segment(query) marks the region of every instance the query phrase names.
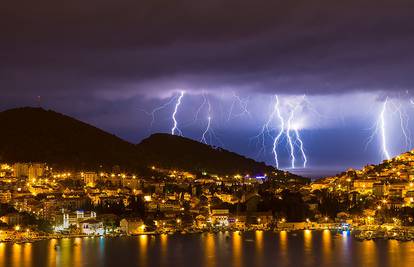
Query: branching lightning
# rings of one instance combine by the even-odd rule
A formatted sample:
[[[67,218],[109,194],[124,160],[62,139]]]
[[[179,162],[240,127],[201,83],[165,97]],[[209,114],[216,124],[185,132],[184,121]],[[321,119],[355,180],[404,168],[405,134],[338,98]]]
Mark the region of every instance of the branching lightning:
[[[307,161],[307,157],[305,152],[303,140],[301,138],[298,127],[294,125],[293,124],[293,120],[295,116],[295,113],[302,104],[303,103],[304,103],[308,104],[310,108],[311,106],[307,100],[306,99],[304,94],[302,98],[296,105],[290,104],[291,107],[290,114],[288,118],[286,134],[291,158],[291,168],[294,169],[295,167],[296,156],[295,155],[295,146],[298,146],[303,160],[303,168],[306,168]],[[293,139],[291,135],[292,130],[294,132],[295,136],[295,142]],[[296,141],[297,143],[298,141],[299,145],[297,145]]]
[[[370,142],[371,143],[375,135],[379,134],[380,136],[381,145],[381,149],[383,156],[387,159],[391,159],[387,144],[386,120],[385,117],[387,109],[388,98],[387,96],[385,100],[383,103],[376,123],[373,132],[369,138],[367,143],[366,148]]]
[[[231,105],[230,108],[229,114],[227,120],[229,121],[233,118],[241,116],[246,114],[250,116],[251,116],[251,114],[247,107],[248,105],[248,100],[242,99],[234,92],[233,93],[233,100]],[[241,112],[237,114],[233,114],[234,108],[237,102],[241,110]]]
[[[396,113],[398,113],[402,135],[404,136],[405,142],[405,148],[407,149],[411,149],[411,145],[412,143],[411,139],[408,124],[409,126],[409,117],[403,108],[401,104],[397,106],[394,103]]]
[[[200,139],[200,142],[211,145],[213,141],[213,137],[222,147],[226,146],[224,144],[216,134],[212,126],[213,122],[212,111],[212,106],[208,97],[203,90],[202,97],[203,95],[203,100],[201,104],[198,108],[195,114],[195,116],[193,122],[194,123],[198,120],[201,112],[203,112],[203,108],[207,105],[207,109],[206,113],[207,123],[206,128],[203,130],[202,135]]]
[[[197,110],[195,114],[194,121],[195,123],[198,119],[199,114],[204,106],[207,102],[207,98],[204,92],[204,90],[202,94],[203,96],[203,101],[202,103]]]
[[[271,124],[273,121],[279,107],[279,104],[277,95],[275,95],[274,98],[274,102],[272,111],[269,115],[268,118],[261,128],[261,130],[257,135],[252,138],[255,139],[261,139],[261,148],[259,151],[259,155],[262,153],[266,153],[266,136],[271,136],[270,134],[270,130]]]
[[[211,105],[209,101],[205,95],[203,95],[205,103],[206,101],[208,106],[207,120],[207,124],[206,128],[203,133],[200,141],[206,144],[208,144],[207,140],[206,139],[206,135],[209,133],[211,125]]]
[[[144,112],[148,115],[151,116],[151,120],[149,129],[151,129],[155,121],[155,116],[157,112],[164,109],[172,103],[173,103],[174,99],[175,101],[177,97],[175,96],[173,96],[169,101],[158,107],[157,107],[150,112],[148,112],[144,110],[142,111]]]
[[[388,150],[387,146],[386,129],[385,113],[387,108],[388,97],[387,97],[384,102],[380,114],[380,123],[381,137],[383,154],[387,160],[391,158],[389,153]]]
[[[179,107],[181,104],[182,99],[185,93],[184,91],[181,91],[179,97],[177,98],[177,102],[176,102],[173,114],[172,113],[173,126],[171,130],[171,134],[174,135],[175,135],[176,130],[180,136],[181,134],[182,136],[182,132],[178,127],[178,123],[176,119],[176,115]]]
[[[381,107],[376,124],[373,126],[374,130],[367,142],[366,147],[372,142],[374,136],[379,135],[380,139],[381,147],[380,145],[382,155],[386,160],[391,158],[389,151],[388,144],[388,132],[389,126],[386,119],[387,114],[394,114],[398,115],[399,122],[399,126],[401,130],[401,133],[404,138],[405,142],[405,149],[411,149],[412,144],[411,135],[409,127],[409,117],[401,104],[397,104],[393,101],[386,97]]]
[[[290,150],[291,164],[291,168],[294,169],[295,167],[295,163],[296,157],[295,159],[295,154],[293,142],[290,134],[292,127],[292,121],[294,114],[294,113],[296,109],[296,105],[293,109],[292,107],[290,114],[288,118],[287,125],[286,134]]]
[[[286,137],[287,143],[291,159],[291,168],[295,168],[295,163],[296,159],[295,154],[295,147],[298,146],[300,150],[303,160],[303,166],[305,169],[307,162],[307,158],[304,147],[304,144],[299,133],[299,129],[293,124],[294,117],[297,110],[302,104],[304,98],[298,103],[294,105],[289,103],[290,110],[287,122],[285,122],[282,112],[279,99],[277,95],[274,95],[274,102],[272,110],[273,111],[269,114],[268,118],[261,128],[261,132],[253,138],[261,138],[261,148],[259,153],[266,152],[266,144],[265,140],[267,135],[273,138],[272,151],[274,158],[276,168],[279,168],[279,161],[277,149],[284,134]],[[276,118],[278,124],[275,123]],[[272,132],[274,132],[274,136],[272,136]],[[293,137],[292,132],[295,132]]]
[[[307,161],[307,157],[304,149],[304,145],[299,133],[299,131],[296,127],[294,130],[296,135],[296,139],[297,139],[299,143],[299,147],[302,155],[303,161],[303,168],[306,168]]]
[[[281,114],[279,104],[279,99],[277,95],[275,97],[276,102],[274,107],[276,112],[276,114],[280,122],[280,129],[278,133],[275,137],[273,141],[273,145],[272,150],[273,153],[276,166],[276,168],[279,168],[279,162],[278,158],[277,147],[280,141],[281,136],[283,135],[284,129],[284,123],[285,125],[284,119]]]

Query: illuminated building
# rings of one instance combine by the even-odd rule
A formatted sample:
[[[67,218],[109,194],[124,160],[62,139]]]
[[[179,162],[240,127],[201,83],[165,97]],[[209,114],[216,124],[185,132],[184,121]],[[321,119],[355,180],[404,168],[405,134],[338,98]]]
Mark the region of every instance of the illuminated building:
[[[123,233],[130,234],[130,235],[143,233],[145,230],[145,226],[142,220],[138,218],[125,218],[120,221],[120,228]]]
[[[95,186],[96,182],[97,182],[98,176],[96,172],[87,172],[83,173],[83,179],[85,184],[89,186]]]

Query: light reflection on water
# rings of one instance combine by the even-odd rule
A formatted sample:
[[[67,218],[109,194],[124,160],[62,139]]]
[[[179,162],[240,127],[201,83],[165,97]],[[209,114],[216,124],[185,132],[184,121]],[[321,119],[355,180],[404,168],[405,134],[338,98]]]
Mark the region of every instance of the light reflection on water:
[[[139,266],[147,267],[147,252],[148,240],[148,236],[146,235],[142,235],[138,237],[139,239],[139,246],[138,246],[140,262]]]
[[[80,238],[72,239],[66,238],[22,244],[0,243],[0,267],[45,267],[132,266],[148,267],[163,266],[204,266],[208,267],[231,266],[237,267],[250,266],[316,266],[325,267],[332,266],[336,267],[347,266],[414,266],[414,242],[406,242],[402,243],[394,240],[357,241],[347,233],[337,233],[327,230],[322,231],[303,231],[292,233],[285,232],[273,233],[260,231],[245,233],[211,233],[188,235],[167,235],[153,236],[145,235],[133,237],[111,238]]]
[[[212,267],[216,266],[215,249],[215,243],[217,236],[213,234],[208,233],[206,236],[205,241],[205,261],[204,266],[208,267]]]
[[[332,234],[330,230],[323,230],[322,235],[322,264],[328,266],[331,264],[332,260],[332,258],[331,253],[333,248],[332,245],[333,242],[332,237],[333,239]]]
[[[242,240],[241,233],[238,231],[237,231],[233,233],[232,238],[233,249],[232,247],[233,255],[232,254],[233,259],[233,263],[235,267],[239,267],[242,266],[242,262],[243,260],[242,255],[243,257],[242,250]]]

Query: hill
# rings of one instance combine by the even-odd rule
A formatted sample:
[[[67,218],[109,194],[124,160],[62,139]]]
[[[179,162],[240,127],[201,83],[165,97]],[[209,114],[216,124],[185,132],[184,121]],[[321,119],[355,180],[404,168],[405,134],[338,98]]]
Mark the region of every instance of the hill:
[[[346,184],[347,181],[360,180],[372,180],[376,182],[394,183],[404,181],[414,181],[414,150],[412,150],[401,154],[393,158],[374,165],[374,164],[367,165],[360,170],[350,169],[346,171],[336,175],[332,177],[327,177],[314,181],[317,183],[323,183],[327,184],[342,183]]]
[[[133,165],[136,157],[136,149],[133,145],[113,135],[87,124],[72,118],[53,111],[49,111],[39,108],[18,108],[0,112],[0,125],[2,125],[0,132],[0,161],[15,162],[45,162],[58,165],[67,168],[95,168],[101,165],[113,166],[114,165]]]
[[[119,165],[123,169],[133,171],[142,170],[152,165],[167,168],[177,168],[185,171],[200,172],[205,171],[220,174],[246,173],[253,174],[269,173],[276,170],[274,168],[220,148],[215,148],[187,138],[165,134],[154,134],[138,144],[132,144],[114,135],[70,117],[53,111],[40,108],[33,108],[25,107],[0,112],[0,123],[2,127],[0,131],[0,162],[44,162],[60,168],[81,169],[100,169],[109,170],[115,165]]]
[[[148,164],[161,165],[170,168],[178,168],[186,170],[207,171],[218,174],[235,173],[243,173],[258,174],[269,173],[276,170],[274,168],[237,154],[220,148],[216,148],[184,137],[167,134],[158,133],[152,135],[148,138],[143,140],[137,147],[145,159]]]

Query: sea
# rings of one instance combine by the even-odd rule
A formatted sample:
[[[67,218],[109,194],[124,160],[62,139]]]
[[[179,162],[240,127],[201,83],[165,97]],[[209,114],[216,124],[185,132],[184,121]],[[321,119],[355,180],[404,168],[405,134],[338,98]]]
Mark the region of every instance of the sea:
[[[328,230],[316,231],[305,230],[294,232],[281,232],[277,233],[260,231],[248,232],[228,232],[193,234],[148,235],[117,237],[98,237],[53,239],[21,244],[7,243],[0,243],[0,267],[53,267],[57,266],[72,267],[90,267],[95,266],[122,267],[136,266],[143,267],[156,267],[169,266],[176,267],[189,266],[194,267],[203,266],[207,267],[252,266],[305,266],[324,267],[333,266],[337,267],[346,266],[414,266],[414,242],[401,242],[394,240],[380,240],[358,241],[348,232],[332,232]]]

